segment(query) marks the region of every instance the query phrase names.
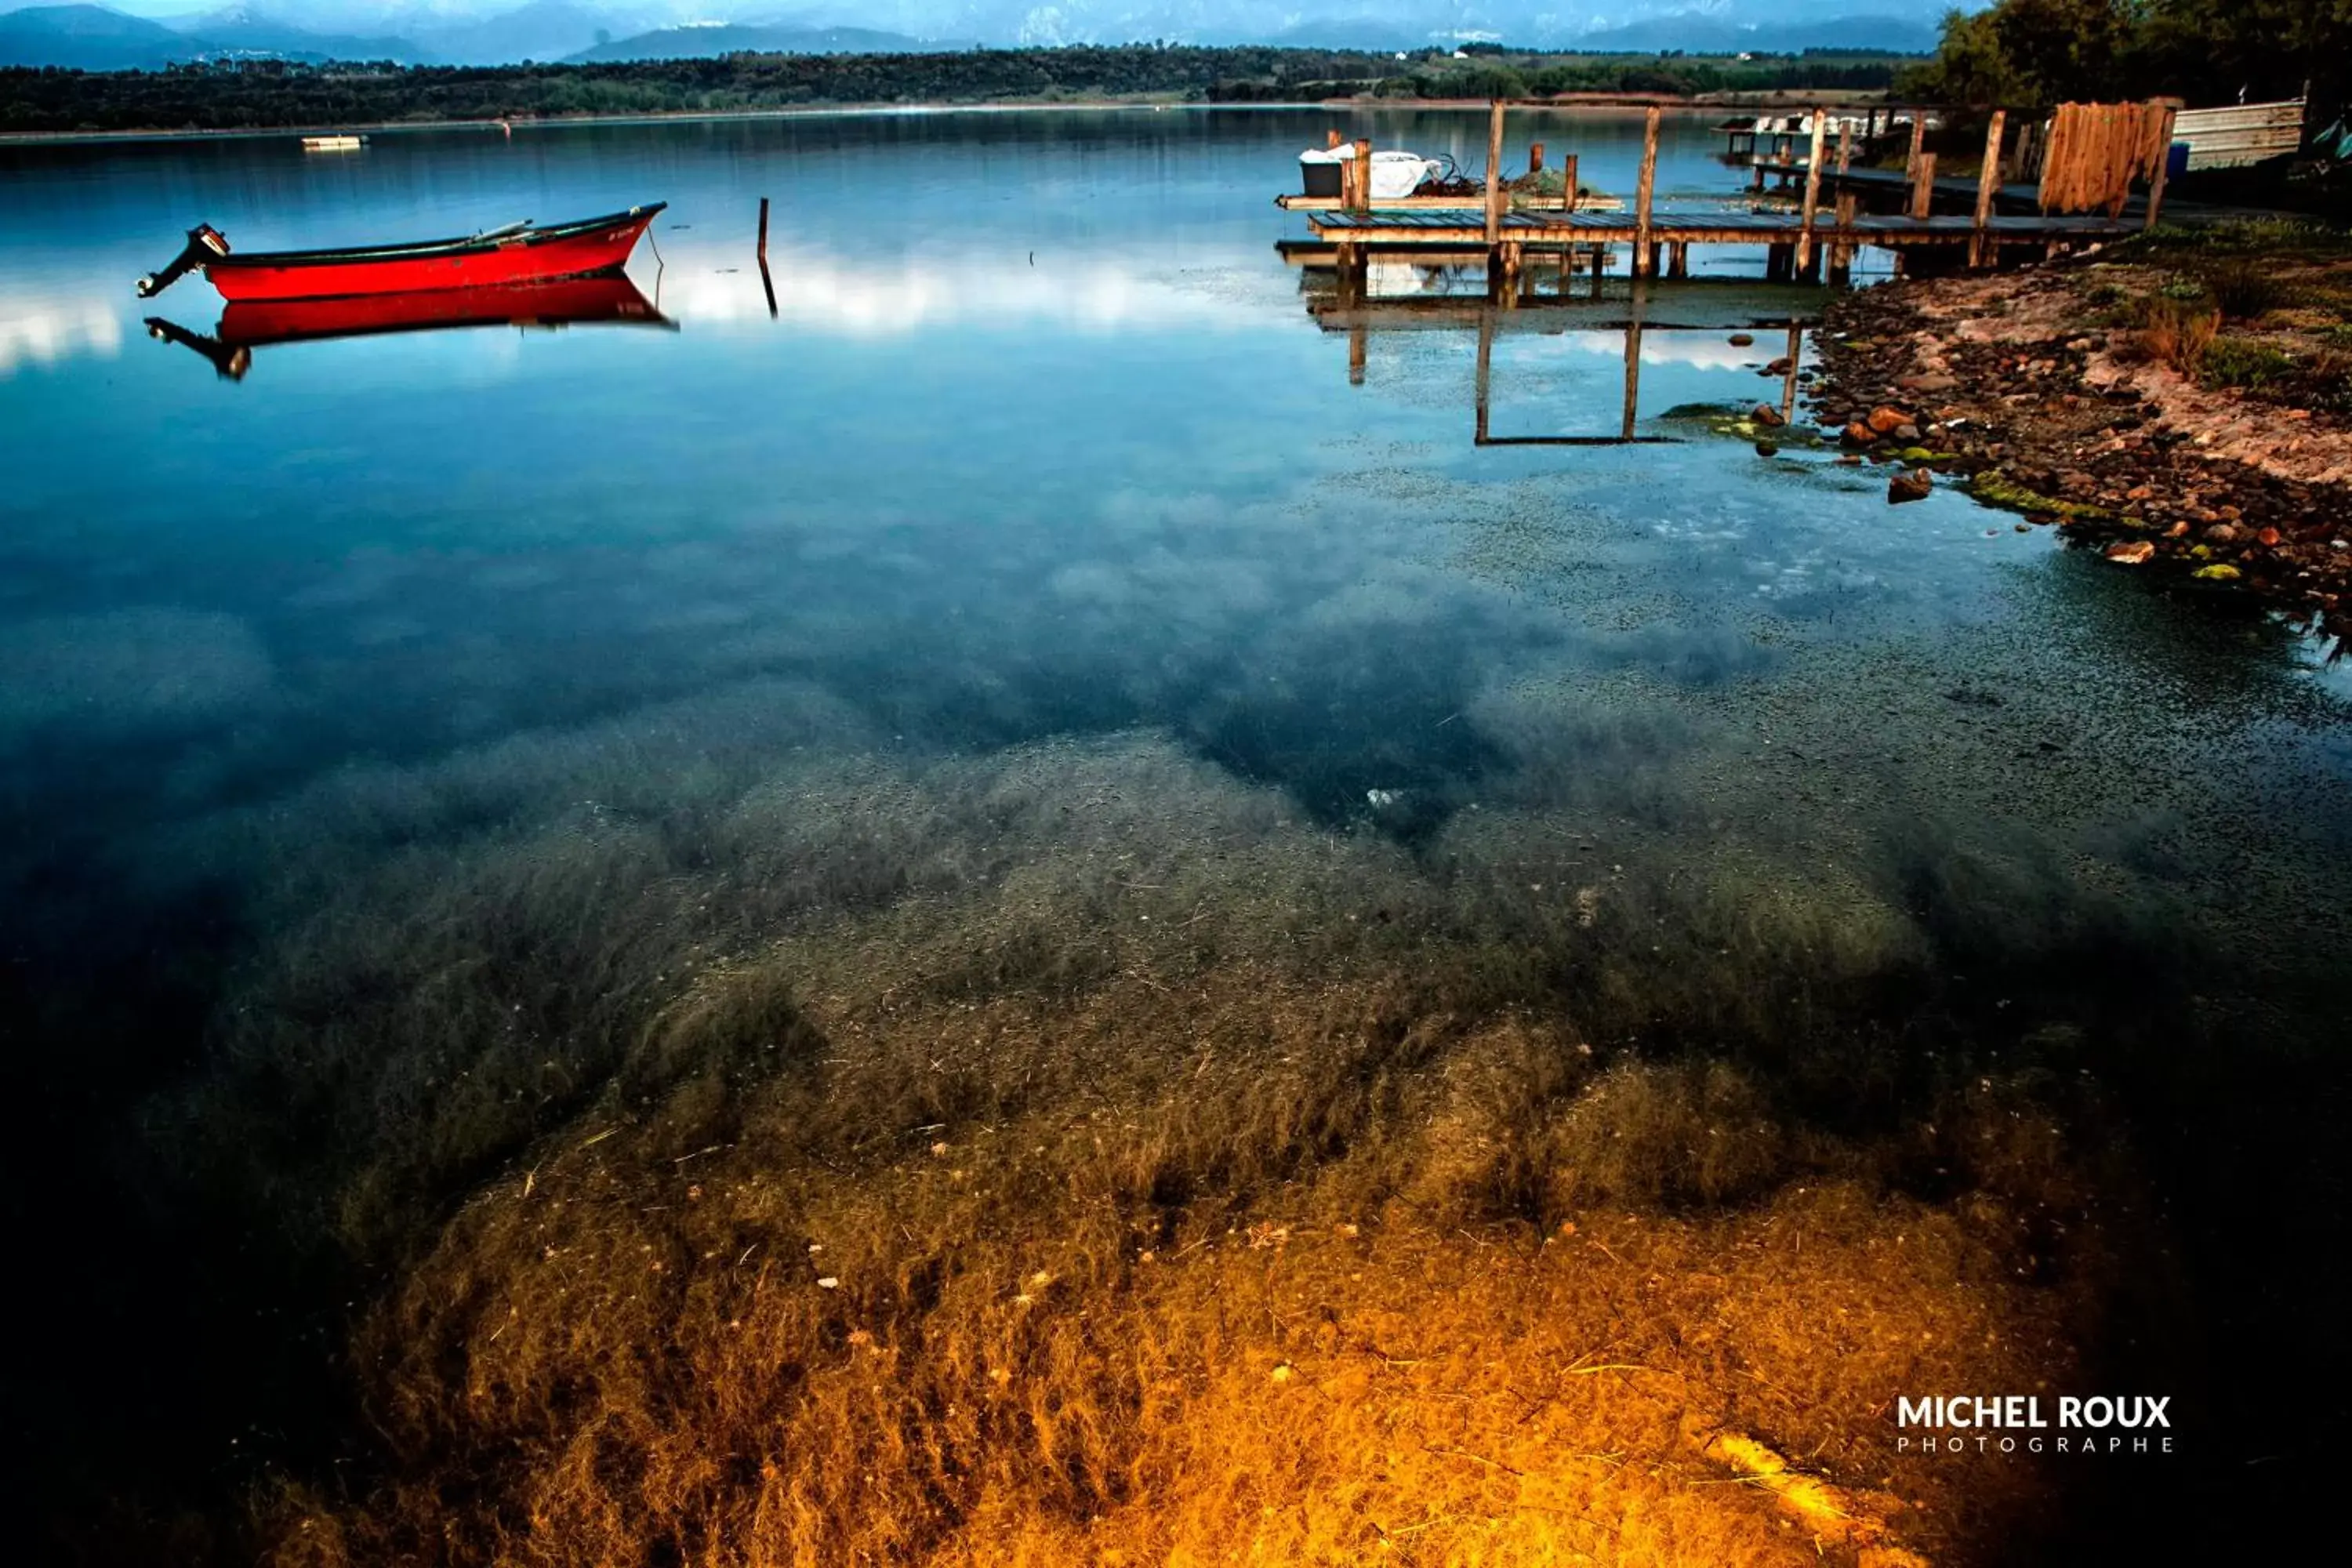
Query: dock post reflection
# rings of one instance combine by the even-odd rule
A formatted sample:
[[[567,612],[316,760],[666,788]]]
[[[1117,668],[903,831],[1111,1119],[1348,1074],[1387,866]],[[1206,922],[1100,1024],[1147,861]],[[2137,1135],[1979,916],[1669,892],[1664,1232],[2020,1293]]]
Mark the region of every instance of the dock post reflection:
[[[1637,279],[1630,300],[1630,315],[1625,328],[1624,376],[1621,439],[1630,443],[1634,437],[1637,416],[1643,311],[1647,301],[1647,290]]]
[[[1645,351],[1655,351],[1660,334],[1729,333],[1740,348],[1767,333],[1786,334],[1785,355],[1758,349],[1773,361],[1761,374],[1780,383],[1778,404],[1784,423],[1795,422],[1801,383],[1798,363],[1809,319],[1794,299],[1765,310],[1745,290],[1637,277],[1615,289],[1606,287],[1607,251],[1597,245],[1585,256],[1552,250],[1549,279],[1545,259],[1523,258],[1510,288],[1491,289],[1493,253],[1465,248],[1440,261],[1426,253],[1374,274],[1361,241],[1344,241],[1326,247],[1297,247],[1286,253],[1306,269],[1300,281],[1308,313],[1327,332],[1346,338],[1349,384],[1366,386],[1370,339],[1380,332],[1468,331],[1474,333],[1473,440],[1475,447],[1598,447],[1679,443],[1689,437],[1669,430],[1643,431],[1641,398]],[[1606,332],[1619,333],[1622,395],[1605,434],[1497,434],[1495,405],[1497,343],[1507,337],[1530,345],[1563,336],[1582,340],[1582,353],[1598,348]],[[1594,269],[1591,295],[1574,286],[1574,268],[1581,262]],[[1726,369],[1724,359],[1710,353],[1694,362]],[[1591,391],[1580,389],[1574,402],[1589,408]],[[1678,361],[1690,356],[1671,347],[1664,357]]]
[[[1496,321],[1492,311],[1482,311],[1479,317],[1474,392],[1475,413],[1474,426],[1474,446],[1483,447],[1488,444],[1490,434],[1490,404],[1492,353]]]
[[[1475,365],[1474,380],[1474,447],[1599,447],[1626,445],[1673,444],[1680,438],[1670,436],[1643,436],[1638,433],[1639,394],[1645,314],[1648,305],[1644,290],[1637,289],[1631,302],[1631,315],[1622,325],[1623,346],[1623,391],[1619,426],[1615,435],[1496,436],[1492,427],[1493,350],[1503,321],[1503,307],[1492,301],[1477,310]]]

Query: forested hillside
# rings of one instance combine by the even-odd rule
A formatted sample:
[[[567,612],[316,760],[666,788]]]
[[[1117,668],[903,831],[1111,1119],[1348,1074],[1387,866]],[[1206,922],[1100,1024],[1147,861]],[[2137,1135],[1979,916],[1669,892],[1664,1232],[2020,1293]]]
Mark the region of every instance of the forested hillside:
[[[1820,88],[1866,89],[1888,86],[1904,57],[1822,53],[1752,58],[1482,53],[1402,59],[1389,53],[1273,47],[1195,47],[1138,46],[831,56],[766,54],[586,65],[404,68],[392,64],[307,66],[264,62],[116,73],[0,69],[0,132],[49,132],[256,128],[471,119],[752,110],[818,106],[1121,100],[1213,102],[1289,101],[1363,95],[1412,99],[1477,98],[1596,90],[1665,93]]]

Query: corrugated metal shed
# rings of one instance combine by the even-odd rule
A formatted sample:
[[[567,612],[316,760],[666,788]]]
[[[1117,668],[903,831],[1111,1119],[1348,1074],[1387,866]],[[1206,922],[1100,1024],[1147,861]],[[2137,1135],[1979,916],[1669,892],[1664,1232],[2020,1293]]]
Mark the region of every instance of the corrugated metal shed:
[[[2189,170],[2247,165],[2298,152],[2302,143],[2305,100],[2298,100],[2180,111],[2176,118],[2173,140],[2189,144]]]

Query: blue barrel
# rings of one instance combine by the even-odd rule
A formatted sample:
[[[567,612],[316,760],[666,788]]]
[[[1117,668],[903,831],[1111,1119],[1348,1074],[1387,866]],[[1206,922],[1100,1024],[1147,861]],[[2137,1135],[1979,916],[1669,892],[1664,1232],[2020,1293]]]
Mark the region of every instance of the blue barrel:
[[[2189,171],[2189,163],[2190,153],[2190,142],[2176,140],[2168,145],[2166,167],[2168,179],[2178,178],[2185,175]]]

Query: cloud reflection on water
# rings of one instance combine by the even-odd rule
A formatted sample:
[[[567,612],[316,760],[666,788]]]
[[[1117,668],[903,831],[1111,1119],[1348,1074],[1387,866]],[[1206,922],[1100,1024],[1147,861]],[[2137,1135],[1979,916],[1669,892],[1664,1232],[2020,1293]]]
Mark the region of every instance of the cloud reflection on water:
[[[49,365],[83,353],[110,358],[119,353],[124,333],[122,320],[112,303],[94,296],[13,289],[0,296],[0,376],[13,375],[21,364]]]
[[[825,249],[771,248],[769,265],[778,317],[803,329],[857,338],[898,336],[948,321],[1056,324],[1089,331],[1182,328],[1238,330],[1262,322],[1263,315],[1216,291],[1175,286],[1146,262],[1098,257],[1081,263],[1014,254],[955,258],[910,256],[893,261],[860,261]],[[744,320],[767,313],[757,265],[748,257],[697,255],[671,261],[655,279],[640,279],[666,311],[686,322]]]

